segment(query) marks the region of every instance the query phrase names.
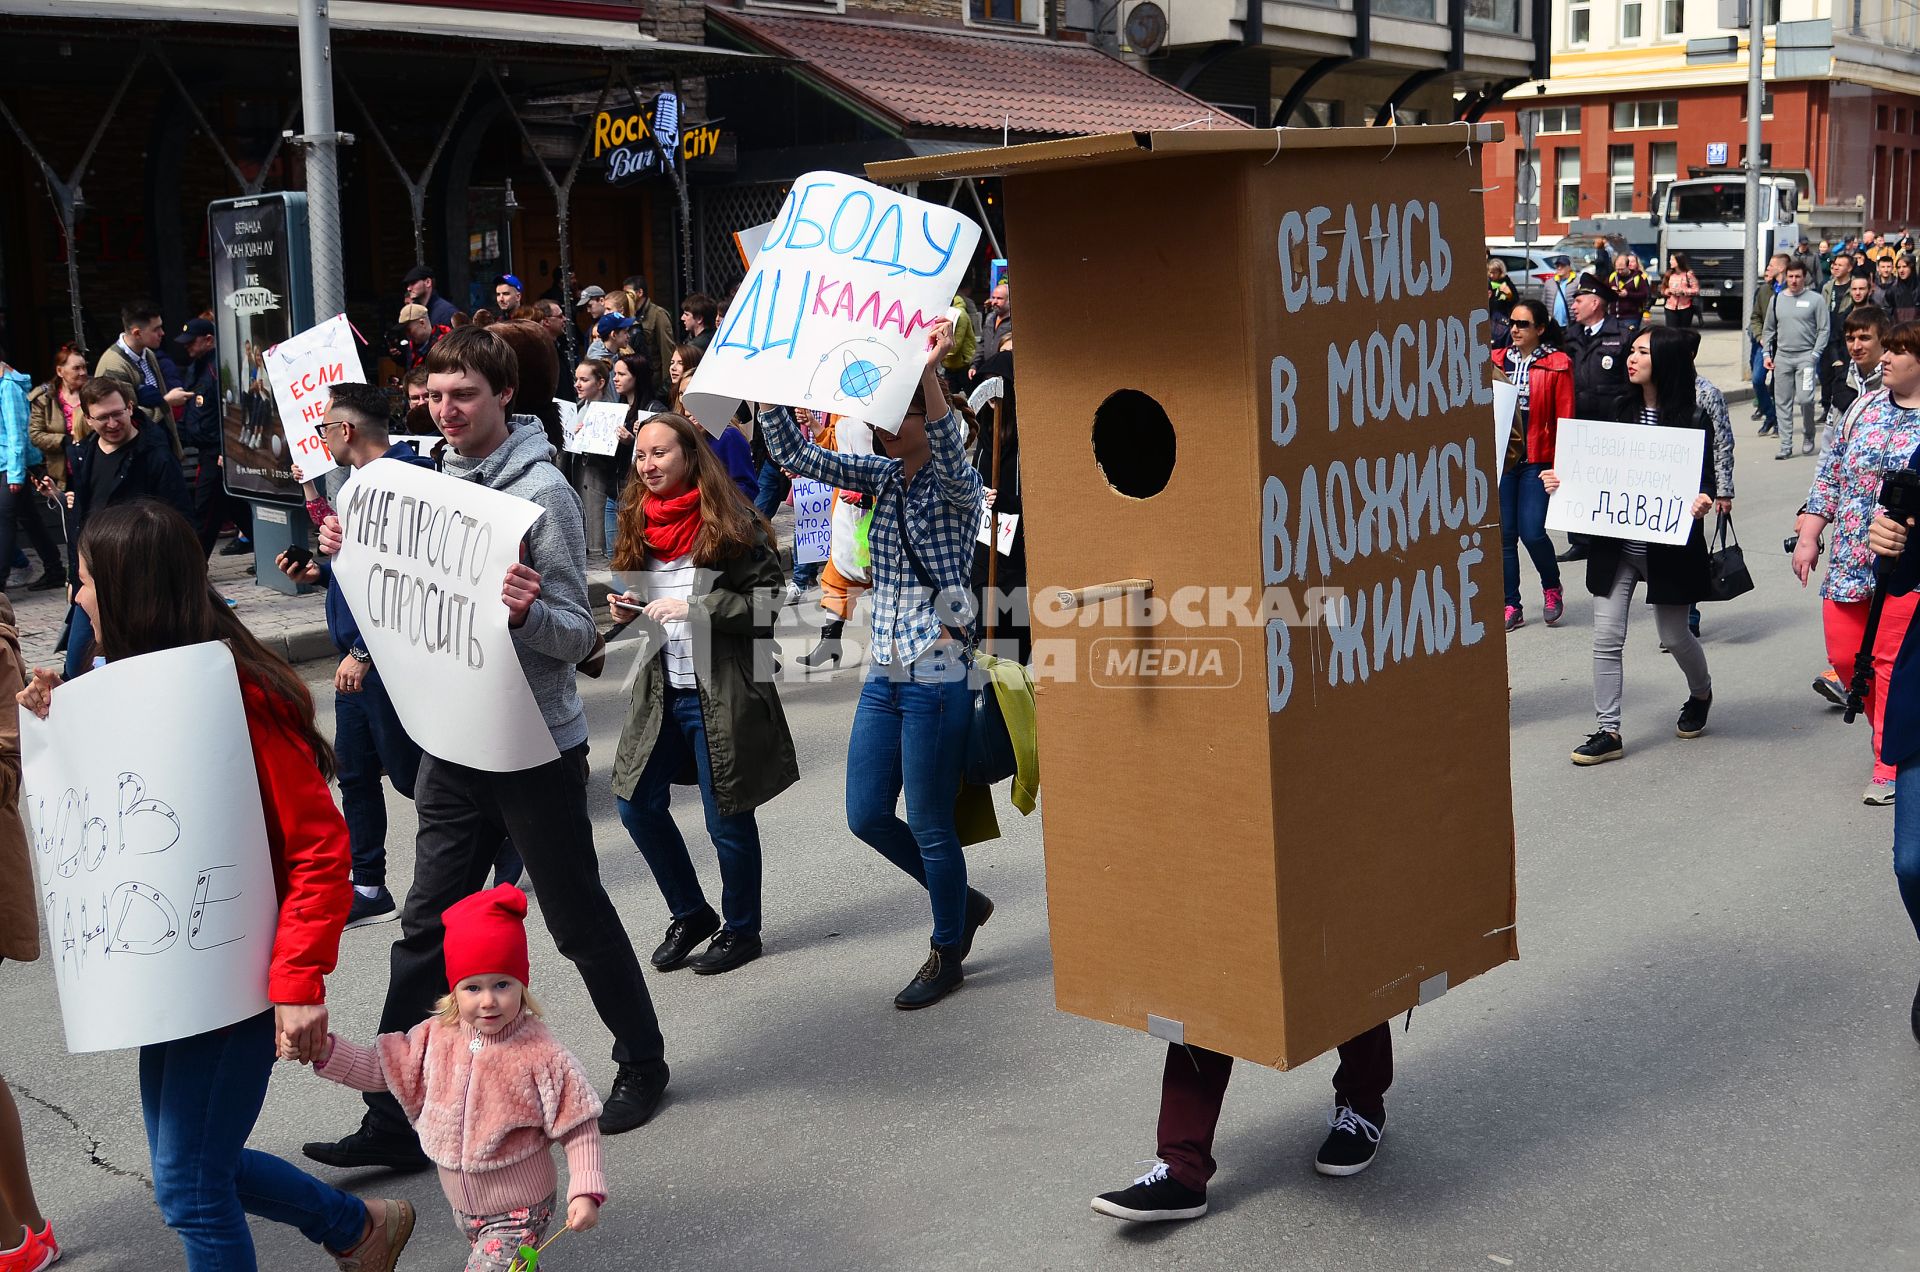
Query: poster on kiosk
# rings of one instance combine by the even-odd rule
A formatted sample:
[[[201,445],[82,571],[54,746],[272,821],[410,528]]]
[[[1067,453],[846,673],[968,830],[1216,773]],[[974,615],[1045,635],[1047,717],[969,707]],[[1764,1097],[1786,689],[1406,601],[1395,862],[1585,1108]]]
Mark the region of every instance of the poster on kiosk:
[[[208,227],[222,421],[221,474],[224,490],[250,502],[257,582],[288,593],[297,589],[272,563],[285,547],[307,544],[311,535],[301,483],[293,477],[293,459],[266,369],[268,350],[313,326],[312,299],[305,194],[291,192],[215,201],[208,206]]]

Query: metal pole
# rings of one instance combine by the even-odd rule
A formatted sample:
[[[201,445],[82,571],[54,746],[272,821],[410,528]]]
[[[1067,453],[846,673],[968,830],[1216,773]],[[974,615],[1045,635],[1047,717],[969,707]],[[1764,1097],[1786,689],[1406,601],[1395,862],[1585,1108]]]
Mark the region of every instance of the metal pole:
[[[1750,322],[1763,265],[1760,259],[1758,210],[1760,205],[1762,84],[1764,48],[1764,0],[1744,0],[1748,7],[1748,39],[1747,132],[1745,170],[1745,260],[1742,323]]]
[[[302,88],[302,106],[314,316],[321,320],[345,310],[337,153],[339,139],[335,124],[327,0],[299,0],[299,46]]]

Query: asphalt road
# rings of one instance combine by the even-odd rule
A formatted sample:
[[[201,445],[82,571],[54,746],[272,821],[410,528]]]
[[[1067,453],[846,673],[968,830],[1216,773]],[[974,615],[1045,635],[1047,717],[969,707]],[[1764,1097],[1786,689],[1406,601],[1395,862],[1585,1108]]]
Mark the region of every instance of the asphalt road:
[[[1011,819],[1007,839],[972,853],[973,880],[1000,903],[957,996],[929,1011],[902,1015],[889,1002],[923,957],[928,919],[921,893],[845,831],[840,802],[855,678],[785,689],[804,782],[765,810],[767,958],[724,977],[650,976],[675,1071],[668,1103],[652,1126],[608,1142],[612,1197],[598,1231],[565,1237],[547,1256],[554,1269],[1286,1268],[1291,1269],[1904,1269],[1920,1265],[1920,1214],[1903,1198],[1920,1172],[1920,1053],[1905,1020],[1920,958],[1889,873],[1891,810],[1862,807],[1868,739],[1807,689],[1821,659],[1817,604],[1792,581],[1778,548],[1813,462],[1775,463],[1740,411],[1739,513],[1759,590],[1705,617],[1716,699],[1710,732],[1693,742],[1671,736],[1684,685],[1638,607],[1629,639],[1625,761],[1590,770],[1570,766],[1566,752],[1591,729],[1589,601],[1575,575],[1563,627],[1531,625],[1509,637],[1522,958],[1420,1010],[1402,1034],[1382,1156],[1366,1175],[1329,1181],[1309,1167],[1330,1105],[1331,1056],[1289,1074],[1240,1067],[1221,1126],[1212,1215],[1198,1224],[1134,1229],[1090,1213],[1089,1196],[1128,1181],[1151,1154],[1162,1044],[1053,1010],[1038,820]],[[36,1183],[78,1270],[180,1267],[180,1249],[152,1206],[131,1053],[66,1057],[45,964],[0,971],[0,1069],[20,1089]],[[343,1134],[357,1119],[358,1098],[289,1065],[277,1073],[252,1146],[296,1158],[300,1141]],[[604,875],[643,952],[667,920],[648,873],[617,823],[602,775],[593,803]],[[336,1029],[365,1038],[378,1015],[392,926],[349,932],[330,992]],[[534,923],[535,981],[555,1026],[605,1084],[608,1040],[575,978]],[[369,1195],[408,1195],[423,1218],[403,1268],[457,1268],[465,1252],[431,1177],[325,1174]],[[1393,799],[1396,756],[1449,741],[1380,721],[1381,748],[1350,773],[1355,798]],[[263,1268],[326,1266],[293,1231],[256,1223]],[[622,717],[617,683],[587,687],[596,759],[609,756]],[[1144,789],[1178,776],[1162,755],[1115,754],[1115,777]],[[694,800],[675,803],[713,895],[718,886]],[[393,800],[396,886],[408,878],[411,808]],[[1367,897],[1327,897],[1327,906],[1366,907]]]

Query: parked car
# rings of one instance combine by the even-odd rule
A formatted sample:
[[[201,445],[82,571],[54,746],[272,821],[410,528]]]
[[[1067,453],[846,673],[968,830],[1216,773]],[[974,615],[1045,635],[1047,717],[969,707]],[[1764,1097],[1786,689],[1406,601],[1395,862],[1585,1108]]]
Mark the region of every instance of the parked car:
[[[1542,244],[1524,245],[1510,239],[1488,239],[1487,256],[1502,262],[1518,296],[1540,298],[1546,294],[1546,284],[1556,275],[1555,258],[1560,254],[1556,248]]]

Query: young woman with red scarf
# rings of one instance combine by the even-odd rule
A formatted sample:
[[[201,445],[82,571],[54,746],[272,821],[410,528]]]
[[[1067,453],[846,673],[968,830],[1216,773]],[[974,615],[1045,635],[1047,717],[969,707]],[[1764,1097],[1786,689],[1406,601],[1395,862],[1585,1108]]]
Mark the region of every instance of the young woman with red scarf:
[[[724,463],[688,419],[668,412],[649,419],[634,436],[634,473],[621,500],[612,560],[626,591],[609,599],[615,622],[640,622],[645,642],[629,714],[616,754],[613,781],[620,818],[648,863],[671,911],[671,923],[651,962],[661,972],[689,965],[698,974],[723,973],[761,956],[761,848],[753,810],[796,782],[798,761],[772,679],[755,680],[756,648],[771,648],[772,620],[782,601],[782,573],[769,526],[735,488]],[[688,768],[695,770],[722,877],[721,915],[708,904],[669,806],[671,787]],[[711,936],[706,951],[692,953]]]

